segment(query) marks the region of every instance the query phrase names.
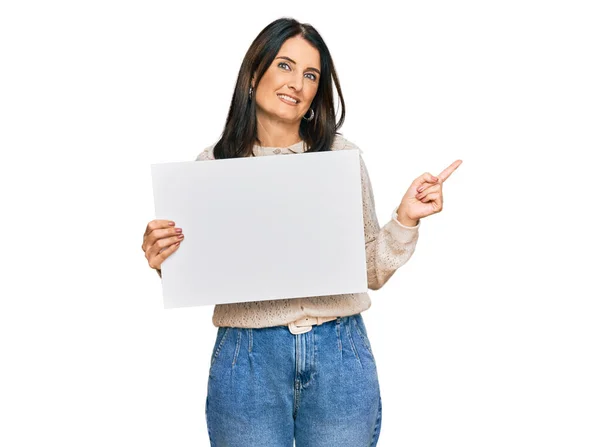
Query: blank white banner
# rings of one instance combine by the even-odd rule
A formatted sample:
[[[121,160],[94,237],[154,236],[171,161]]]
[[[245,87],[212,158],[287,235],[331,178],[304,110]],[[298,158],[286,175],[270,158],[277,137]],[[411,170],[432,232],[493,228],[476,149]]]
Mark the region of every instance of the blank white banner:
[[[185,236],[178,250],[162,263],[163,305],[167,308],[367,292],[366,263],[359,154],[358,149],[314,153],[290,154],[230,159],[153,164],[151,168],[156,218],[173,220]]]

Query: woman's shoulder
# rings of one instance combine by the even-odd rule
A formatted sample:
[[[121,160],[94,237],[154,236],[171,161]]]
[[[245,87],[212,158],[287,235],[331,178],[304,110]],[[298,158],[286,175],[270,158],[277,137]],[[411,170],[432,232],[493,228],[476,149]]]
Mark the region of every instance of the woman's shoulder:
[[[196,158],[196,161],[207,160],[215,160],[213,151],[215,146],[216,146],[217,141],[209,146],[203,149]]]
[[[363,152],[356,144],[346,138],[342,135],[336,134],[332,145],[330,150],[342,150],[357,149],[361,155]]]

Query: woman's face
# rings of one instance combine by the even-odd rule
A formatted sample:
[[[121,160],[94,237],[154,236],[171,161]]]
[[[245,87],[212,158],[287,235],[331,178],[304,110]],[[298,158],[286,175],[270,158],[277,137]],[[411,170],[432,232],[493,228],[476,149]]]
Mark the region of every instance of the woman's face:
[[[257,108],[257,116],[258,120],[282,121],[288,124],[293,123],[298,123],[307,112],[317,92],[320,76],[320,56],[319,51],[300,36],[296,36],[285,41],[271,65],[267,70],[255,89]]]

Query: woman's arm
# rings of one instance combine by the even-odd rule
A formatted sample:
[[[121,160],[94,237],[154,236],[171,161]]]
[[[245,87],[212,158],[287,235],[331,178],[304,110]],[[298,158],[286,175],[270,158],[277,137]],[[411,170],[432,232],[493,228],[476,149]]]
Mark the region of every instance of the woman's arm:
[[[415,249],[418,238],[418,230],[420,226],[420,221],[414,226],[403,225],[398,219],[397,208],[393,211],[391,219],[381,229],[376,214],[374,196],[368,172],[362,156],[359,154],[361,170],[364,228],[367,268],[368,288],[372,290],[378,290],[388,281],[395,271],[409,260]]]

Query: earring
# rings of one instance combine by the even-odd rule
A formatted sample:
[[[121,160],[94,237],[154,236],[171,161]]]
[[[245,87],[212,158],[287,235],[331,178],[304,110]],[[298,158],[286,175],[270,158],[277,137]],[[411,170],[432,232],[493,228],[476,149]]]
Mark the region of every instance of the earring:
[[[305,116],[302,118],[309,122],[313,120],[315,113],[313,109],[312,108],[308,109],[310,110],[311,114],[309,118],[306,118]]]
[[[253,88],[254,87],[250,86],[249,91],[249,97],[250,101],[252,98]]]

